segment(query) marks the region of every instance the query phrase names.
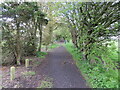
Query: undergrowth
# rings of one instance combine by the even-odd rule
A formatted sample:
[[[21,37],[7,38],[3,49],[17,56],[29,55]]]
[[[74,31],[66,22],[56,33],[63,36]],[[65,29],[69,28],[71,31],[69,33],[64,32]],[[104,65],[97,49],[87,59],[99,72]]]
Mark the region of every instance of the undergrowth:
[[[77,66],[82,73],[83,77],[84,76],[90,87],[95,88],[118,88],[118,71],[119,70],[110,68],[111,66],[112,65],[106,66],[105,66],[99,62],[100,63],[90,64],[88,60],[83,60],[82,58],[82,54],[79,52],[78,52],[76,48],[75,49],[71,43],[68,43],[64,45],[68,51],[72,54],[73,58],[75,61]],[[112,50],[110,55],[109,56],[110,60],[112,60],[113,61],[114,65],[118,65],[116,63],[118,59],[117,52]],[[110,50],[112,49],[110,48],[109,48]],[[106,59],[105,57],[104,59]],[[109,68],[106,68],[107,67]]]
[[[36,52],[36,56],[40,58],[45,58],[45,54],[46,55],[48,54],[45,52]]]

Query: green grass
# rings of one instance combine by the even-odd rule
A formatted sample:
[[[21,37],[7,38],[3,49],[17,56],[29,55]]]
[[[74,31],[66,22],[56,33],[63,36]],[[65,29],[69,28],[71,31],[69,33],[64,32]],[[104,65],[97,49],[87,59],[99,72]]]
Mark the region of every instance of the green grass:
[[[93,64],[89,64],[88,60],[84,61],[86,60],[82,60],[81,53],[78,53],[78,52],[73,46],[71,43],[66,43],[68,44],[64,45],[66,48],[72,55],[76,63],[76,65],[82,73],[82,74],[85,78],[90,87],[95,88],[118,88],[118,71],[116,68],[115,70],[110,67],[113,65],[111,65],[104,67],[104,65],[100,63]],[[118,59],[117,53],[116,51],[112,51],[112,53],[113,55],[110,54],[109,57],[111,60],[109,61],[115,61],[112,63],[115,63]],[[103,58],[106,59],[107,61],[107,58]],[[107,69],[105,68],[108,67]]]
[[[60,46],[59,44],[54,43],[52,44],[47,46],[47,50],[50,50],[56,48]],[[46,49],[46,46],[45,45],[41,45],[43,46],[41,47]]]
[[[33,66],[37,66],[41,64],[42,63],[38,61],[34,61],[36,62],[33,62]]]
[[[48,77],[45,77],[43,81],[42,79],[40,86],[36,87],[39,88],[52,88],[53,86],[53,79]]]
[[[58,44],[53,44],[49,46],[48,49],[53,49],[59,46]]]
[[[43,59],[44,58],[46,57],[44,56],[48,54],[45,52],[38,52],[40,51],[36,52],[36,56]],[[53,44],[48,47],[49,51],[51,49],[53,49],[59,46],[58,44]],[[46,46],[42,45],[42,49],[43,48]]]
[[[27,72],[23,72],[23,75],[26,76],[34,76],[36,73],[33,71],[29,71]]]
[[[45,81],[41,81],[41,83],[40,87],[37,88],[52,88],[52,86],[53,86],[51,82]]]
[[[45,54],[46,55],[48,54],[45,52],[36,52],[36,56],[40,58],[45,58]]]

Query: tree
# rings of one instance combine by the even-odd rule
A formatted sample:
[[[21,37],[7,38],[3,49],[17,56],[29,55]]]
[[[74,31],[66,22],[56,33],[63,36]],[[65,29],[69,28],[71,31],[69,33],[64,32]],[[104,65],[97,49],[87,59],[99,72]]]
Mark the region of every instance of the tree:
[[[2,17],[4,21],[3,22],[3,30],[4,30],[3,34],[4,34],[3,38],[3,42],[5,42],[7,43],[4,43],[4,47],[6,47],[8,48],[10,52],[12,52],[15,58],[14,57],[15,63],[17,60],[17,64],[20,65],[21,59],[22,59],[24,55],[29,55],[33,53],[35,53],[36,47],[35,40],[36,42],[36,34],[38,27],[42,24],[41,21],[44,22],[48,21],[44,19],[44,15],[38,7],[37,3],[33,2],[32,3],[26,2],[5,2],[7,3],[2,3],[2,8],[3,14],[2,12]],[[38,13],[37,16],[38,15],[36,19],[36,12]]]
[[[72,38],[72,40],[76,48],[77,47],[79,51],[79,52],[83,52],[83,59],[86,60],[91,60],[93,56],[100,57],[101,59],[101,62],[103,62],[101,55],[102,57],[103,53],[98,53],[98,51],[106,53],[107,51],[107,50],[106,46],[109,43],[106,43],[105,42],[110,40],[111,36],[116,36],[119,31],[118,29],[118,25],[117,21],[119,20],[118,13],[119,11],[118,6],[119,2],[67,2],[65,3],[58,3],[57,5],[57,9],[59,6],[59,16],[61,15],[64,17],[66,17],[65,21],[67,22],[69,26],[68,27],[70,30]],[[103,44],[107,44],[105,45]]]

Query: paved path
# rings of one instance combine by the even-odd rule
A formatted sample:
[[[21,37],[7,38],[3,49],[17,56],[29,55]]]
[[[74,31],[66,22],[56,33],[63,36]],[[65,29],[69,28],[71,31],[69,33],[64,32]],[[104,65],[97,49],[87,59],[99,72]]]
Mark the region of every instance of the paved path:
[[[68,52],[62,45],[61,47],[59,47],[49,52],[45,60],[41,65],[42,65],[41,69],[41,73],[48,76],[48,77],[53,78],[54,84],[54,88],[88,88],[88,85],[87,87],[86,83],[85,79],[84,79],[74,63],[74,60],[73,60],[71,55]]]

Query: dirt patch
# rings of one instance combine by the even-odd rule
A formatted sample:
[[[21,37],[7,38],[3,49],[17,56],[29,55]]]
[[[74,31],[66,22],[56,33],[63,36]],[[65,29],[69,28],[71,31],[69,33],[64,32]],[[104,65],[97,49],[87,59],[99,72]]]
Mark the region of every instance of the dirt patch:
[[[2,86],[2,87],[7,88],[31,88],[44,87],[61,88],[87,88],[89,87],[86,82],[86,81],[79,70],[76,66],[74,61],[72,57],[65,48],[61,46],[61,47],[56,48],[52,50],[49,50],[48,54],[47,54],[45,59],[41,59],[36,57],[27,57],[28,59],[32,59],[31,63],[29,64],[31,65],[27,70],[24,66],[18,66],[20,67],[15,66],[16,68],[16,77],[14,81],[10,81],[10,67],[4,67],[0,68],[1,72],[2,70],[3,72],[2,76],[3,74],[2,81],[3,79]],[[25,73],[29,71],[31,72],[27,73]],[[45,79],[46,77],[47,79],[47,80]]]
[[[12,66],[9,66],[5,67],[7,66],[0,67],[0,71],[2,71],[2,73],[0,73],[2,80],[2,85],[0,85],[1,86],[4,88],[36,88],[38,85],[38,81],[39,83],[42,79],[42,76],[39,74],[37,73],[40,71],[36,71],[36,68],[38,68],[42,62],[44,60],[37,57],[26,57],[27,59],[31,59],[30,63],[30,67],[28,68],[25,67],[25,65],[19,66],[15,66],[16,71],[15,74],[15,79],[12,81],[10,81],[10,67]],[[35,75],[29,75],[29,74],[26,76],[23,74],[29,71],[34,72],[35,72]]]

